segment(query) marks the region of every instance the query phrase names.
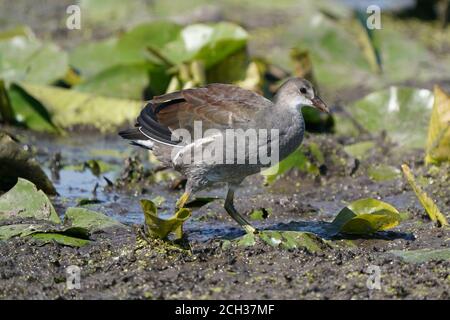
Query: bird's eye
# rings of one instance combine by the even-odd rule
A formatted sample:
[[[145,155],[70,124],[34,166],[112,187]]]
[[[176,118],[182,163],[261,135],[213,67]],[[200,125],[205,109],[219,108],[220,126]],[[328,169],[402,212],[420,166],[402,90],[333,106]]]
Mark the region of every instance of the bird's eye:
[[[300,91],[302,94],[306,94],[307,93],[307,89],[304,87],[303,86],[300,90]]]

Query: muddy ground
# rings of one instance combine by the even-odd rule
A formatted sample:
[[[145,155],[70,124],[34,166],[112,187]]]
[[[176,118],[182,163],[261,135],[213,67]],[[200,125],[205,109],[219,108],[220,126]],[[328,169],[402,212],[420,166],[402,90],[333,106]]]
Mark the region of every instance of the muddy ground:
[[[386,153],[361,161],[355,172],[351,157],[341,169],[331,167],[320,177],[291,172],[269,187],[264,187],[262,177],[258,175],[247,178],[237,195],[236,201],[239,211],[247,213],[256,207],[272,208],[273,212],[266,220],[252,222],[261,229],[298,230],[316,232],[321,221],[330,221],[346,203],[360,198],[373,197],[393,204],[405,215],[405,220],[392,230],[361,238],[346,236],[335,239],[321,252],[313,253],[305,249],[282,250],[260,242],[249,248],[234,246],[223,248],[224,239],[233,239],[244,234],[222,209],[223,200],[214,201],[194,211],[193,217],[186,223],[185,230],[191,250],[182,250],[154,241],[147,242],[141,235],[143,219],[138,199],[162,195],[167,199],[161,210],[169,213],[174,211],[174,203],[181,191],[172,189],[173,181],[150,183],[151,179],[126,187],[109,188],[103,177],[95,177],[90,173],[61,168],[58,181],[53,177],[60,194],[52,200],[60,214],[66,207],[76,205],[77,198],[90,195],[97,182],[96,198],[102,202],[88,207],[103,212],[129,225],[129,230],[119,230],[93,235],[94,243],[78,249],[54,244],[41,245],[25,239],[15,239],[0,242],[0,298],[5,299],[105,299],[110,298],[179,299],[446,299],[450,298],[450,261],[441,260],[419,263],[407,263],[388,252],[395,249],[443,248],[449,246],[450,236],[448,231],[437,227],[431,223],[409,187],[401,176],[389,181],[375,182],[368,178],[365,168],[372,163],[384,162],[398,166],[398,157],[392,155],[393,150],[387,149]],[[99,148],[109,155],[115,151],[124,153],[125,159],[115,158],[108,161],[120,163],[117,170],[108,176],[113,180],[127,174],[124,170],[129,155],[145,158],[145,154],[131,149],[115,137],[96,138],[96,143],[86,143],[86,137],[58,140],[38,136],[15,130],[18,137],[34,144],[37,156],[49,172],[55,152],[62,152],[63,164],[78,163],[95,152],[89,149]],[[435,176],[425,175],[434,182],[426,188],[444,212],[450,212],[450,190],[441,173]],[[66,286],[66,267],[73,265],[81,267],[81,289],[68,290]],[[424,173],[422,152],[417,151],[401,156],[416,173]],[[381,288],[371,290],[367,288],[368,268],[373,265],[381,267]],[[341,147],[333,136],[324,136],[307,136],[306,143],[312,140]],[[225,190],[219,188],[201,193],[205,195],[223,196]]]

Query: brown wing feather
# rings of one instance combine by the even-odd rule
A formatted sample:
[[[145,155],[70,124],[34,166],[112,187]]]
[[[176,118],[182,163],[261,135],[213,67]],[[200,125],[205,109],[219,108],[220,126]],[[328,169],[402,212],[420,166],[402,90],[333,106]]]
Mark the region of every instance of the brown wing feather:
[[[272,105],[270,101],[259,95],[251,91],[240,88],[236,86],[223,84],[211,84],[203,88],[189,89],[168,94],[156,97],[150,101],[158,122],[166,126],[172,131],[179,128],[184,128],[191,131],[195,121],[202,121],[202,126],[203,130],[214,128],[221,130],[229,128],[247,128],[252,126],[256,114]]]

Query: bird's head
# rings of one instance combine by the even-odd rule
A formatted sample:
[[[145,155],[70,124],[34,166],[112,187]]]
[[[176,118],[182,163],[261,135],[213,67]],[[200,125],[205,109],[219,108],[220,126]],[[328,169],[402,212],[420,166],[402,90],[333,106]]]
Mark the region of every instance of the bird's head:
[[[304,106],[308,106],[313,107],[323,112],[329,113],[330,112],[327,106],[324,102],[319,96],[313,86],[308,80],[301,78],[291,78],[284,83],[279,89],[277,93],[277,98],[282,103],[296,108],[300,108]]]

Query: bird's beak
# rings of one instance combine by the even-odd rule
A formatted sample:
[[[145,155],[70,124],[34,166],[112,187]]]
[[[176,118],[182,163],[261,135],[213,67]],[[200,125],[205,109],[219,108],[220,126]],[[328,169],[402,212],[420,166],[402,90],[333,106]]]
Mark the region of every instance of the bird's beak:
[[[319,96],[315,96],[311,101],[313,106],[319,110],[323,112],[330,113],[330,111],[326,104],[325,103]]]

